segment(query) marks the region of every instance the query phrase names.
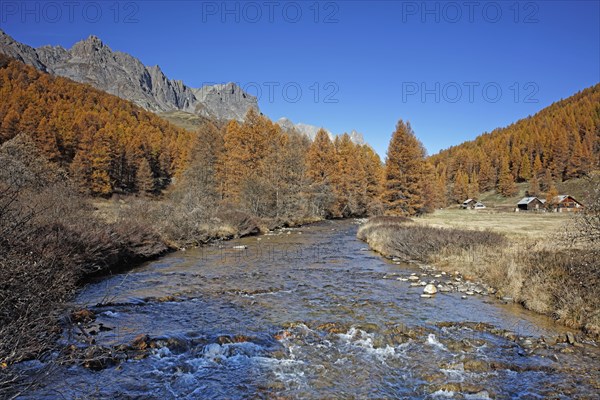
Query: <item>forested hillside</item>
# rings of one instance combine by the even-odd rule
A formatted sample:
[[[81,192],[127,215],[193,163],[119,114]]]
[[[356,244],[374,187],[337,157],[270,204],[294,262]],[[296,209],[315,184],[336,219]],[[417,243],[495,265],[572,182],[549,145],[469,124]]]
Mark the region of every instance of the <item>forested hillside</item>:
[[[257,217],[300,220],[308,218],[343,217],[382,211],[379,199],[383,165],[377,154],[367,145],[355,144],[347,133],[331,141],[325,131],[320,132],[312,143],[303,135],[284,131],[269,119],[251,110],[242,123],[233,121],[223,127],[206,120],[195,133],[180,129],[131,103],[70,80],[45,74],[14,60],[2,56],[0,66],[0,145],[21,133],[31,137],[47,158],[67,171],[86,194],[105,196],[116,192],[135,193],[152,193],[167,188],[175,175],[182,178],[174,190],[176,193],[197,191],[194,210],[235,209]]]
[[[159,189],[165,187],[174,175],[182,171],[187,164],[194,135],[173,125],[129,102],[95,89],[89,86],[46,74],[0,54],[0,145],[20,133],[28,134],[48,158],[69,171],[84,191],[94,195],[107,195],[117,191],[128,192]]]
[[[438,179],[442,181],[447,189],[447,199],[451,202],[461,202],[465,199],[493,189],[506,197],[515,194],[515,182],[529,182],[529,193],[535,194],[552,190],[555,184],[573,178],[581,177],[600,167],[600,83],[578,93],[571,97],[553,104],[533,116],[523,119],[507,127],[498,129],[480,136],[474,140],[449,148],[429,158],[435,167]]]

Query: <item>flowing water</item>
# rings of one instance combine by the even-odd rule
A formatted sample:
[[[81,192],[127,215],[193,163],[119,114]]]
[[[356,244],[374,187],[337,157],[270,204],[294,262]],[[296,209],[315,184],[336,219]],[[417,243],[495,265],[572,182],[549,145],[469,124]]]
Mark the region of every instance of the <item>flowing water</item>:
[[[85,287],[75,301],[79,307],[89,307],[97,314],[93,325],[87,328],[97,345],[112,347],[131,343],[139,334],[146,334],[156,345],[146,355],[95,371],[76,364],[60,366],[38,376],[38,388],[21,398],[70,398],[150,399],[327,398],[593,398],[598,394],[600,377],[598,352],[594,346],[575,347],[565,344],[549,349],[536,345],[541,337],[552,337],[566,332],[547,319],[485,296],[471,296],[466,300],[458,293],[438,293],[433,299],[421,298],[422,289],[394,278],[422,272],[417,266],[393,263],[368,250],[355,238],[357,226],[353,221],[336,221],[227,242],[217,246],[175,253],[125,274],[101,280]],[[64,341],[84,346],[85,337],[75,331],[66,331]],[[29,368],[44,370],[42,364],[32,363]]]

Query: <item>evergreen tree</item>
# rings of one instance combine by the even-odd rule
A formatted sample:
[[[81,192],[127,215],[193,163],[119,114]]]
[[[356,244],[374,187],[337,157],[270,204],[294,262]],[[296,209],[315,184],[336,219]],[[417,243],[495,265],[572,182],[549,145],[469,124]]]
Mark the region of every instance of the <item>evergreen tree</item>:
[[[425,204],[423,196],[424,161],[425,153],[424,149],[412,130],[410,124],[400,120],[397,125],[396,130],[393,134],[388,149],[385,171],[384,188],[382,198],[384,206],[389,214],[396,215],[415,215],[423,212]]]
[[[531,177],[532,176],[531,165],[528,153],[524,153],[520,164],[519,175],[520,180],[524,181],[528,181]]]
[[[540,184],[539,180],[536,176],[535,174],[529,179],[528,191],[530,194],[530,196],[538,196],[540,192]]]
[[[503,196],[508,197],[512,196],[516,194],[517,190],[515,183],[514,178],[510,170],[509,165],[508,159],[506,157],[501,160],[501,166],[498,185],[498,192]]]
[[[462,171],[458,171],[457,175],[456,175],[454,184],[453,189],[453,197],[455,202],[461,203],[470,198],[469,187],[469,179],[466,173]]]
[[[149,163],[147,159],[143,158],[138,164],[136,175],[136,187],[140,193],[152,193],[155,189],[155,182],[153,173]]]

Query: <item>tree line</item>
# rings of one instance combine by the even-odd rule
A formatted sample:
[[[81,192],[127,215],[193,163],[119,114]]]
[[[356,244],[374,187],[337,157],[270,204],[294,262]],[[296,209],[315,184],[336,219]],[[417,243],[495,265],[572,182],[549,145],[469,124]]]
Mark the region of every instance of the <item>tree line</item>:
[[[165,188],[174,176],[185,169],[190,157],[189,151],[194,135],[173,125],[129,102],[82,84],[40,72],[13,59],[0,55],[0,145],[21,133],[30,136],[48,159],[71,173],[83,192],[95,195],[106,196],[116,192],[155,191]]]
[[[0,64],[0,144],[22,133],[30,136],[48,159],[67,171],[83,192],[96,196],[106,196],[117,193],[167,194],[185,206],[185,213],[196,213],[208,219],[217,209],[235,209],[257,217],[286,221],[386,214],[416,215],[493,190],[505,196],[515,195],[517,182],[528,181],[531,195],[543,191],[555,193],[555,182],[585,175],[599,167],[600,143],[600,84],[585,90],[530,117],[429,157],[408,122],[399,121],[390,141],[385,165],[370,146],[353,143],[348,133],[333,138],[321,129],[313,142],[295,130],[287,131],[254,110],[249,111],[243,122],[205,122],[196,133],[180,129],[127,101],[64,78],[50,76],[14,60],[1,56]]]
[[[380,197],[383,166],[379,157],[370,146],[353,143],[348,133],[331,139],[323,129],[319,130],[314,141],[295,131],[286,131],[266,117],[250,109],[243,122],[232,121],[220,128],[212,123],[206,123],[199,130],[192,161],[177,190],[186,191],[197,187],[199,198],[208,200],[209,204],[229,205],[261,218],[290,219],[311,217],[332,218],[367,215],[381,208]]]
[[[481,135],[475,139],[447,149],[429,158],[434,167],[437,179],[441,181],[447,203],[461,202],[480,193],[493,190],[504,196],[511,196],[517,193],[516,183],[528,182],[529,194],[537,196],[541,192],[554,192],[556,184],[569,179],[582,177],[600,168],[600,83],[561,101],[555,103],[536,114],[505,127]]]

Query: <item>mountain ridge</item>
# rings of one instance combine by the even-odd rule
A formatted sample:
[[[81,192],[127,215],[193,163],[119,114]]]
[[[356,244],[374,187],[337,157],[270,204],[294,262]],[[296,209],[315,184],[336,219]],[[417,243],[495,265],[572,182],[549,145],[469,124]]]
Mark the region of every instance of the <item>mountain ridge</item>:
[[[182,80],[171,80],[164,74],[159,66],[147,66],[130,54],[113,50],[94,34],[76,43],[69,49],[59,46],[46,45],[35,48],[19,42],[0,29],[0,52],[32,66],[41,71],[71,79],[77,82],[90,84],[98,89],[133,102],[145,109],[156,113],[163,112],[182,111],[219,120],[242,120],[250,107],[258,110],[258,101],[256,97],[246,93],[234,83],[210,86],[195,89],[185,85]]]
[[[35,48],[17,41],[0,28],[0,52],[34,67],[43,72],[67,78],[80,83],[89,84],[95,88],[129,101],[147,110],[162,116],[177,115],[172,122],[178,123],[184,113],[189,114],[190,118],[199,117],[222,121],[232,120],[243,121],[248,110],[252,108],[260,112],[257,98],[243,91],[241,87],[233,82],[211,85],[195,88],[188,86],[181,80],[169,79],[158,65],[147,66],[135,57],[127,53],[113,50],[95,34],[77,42],[69,49],[59,45],[45,45]],[[295,123],[284,117],[277,122],[285,130],[295,130],[313,140],[321,127],[302,123]],[[363,135],[353,129],[349,134],[353,143],[366,144]],[[337,135],[326,130],[332,141]],[[186,130],[191,127],[185,123]]]

